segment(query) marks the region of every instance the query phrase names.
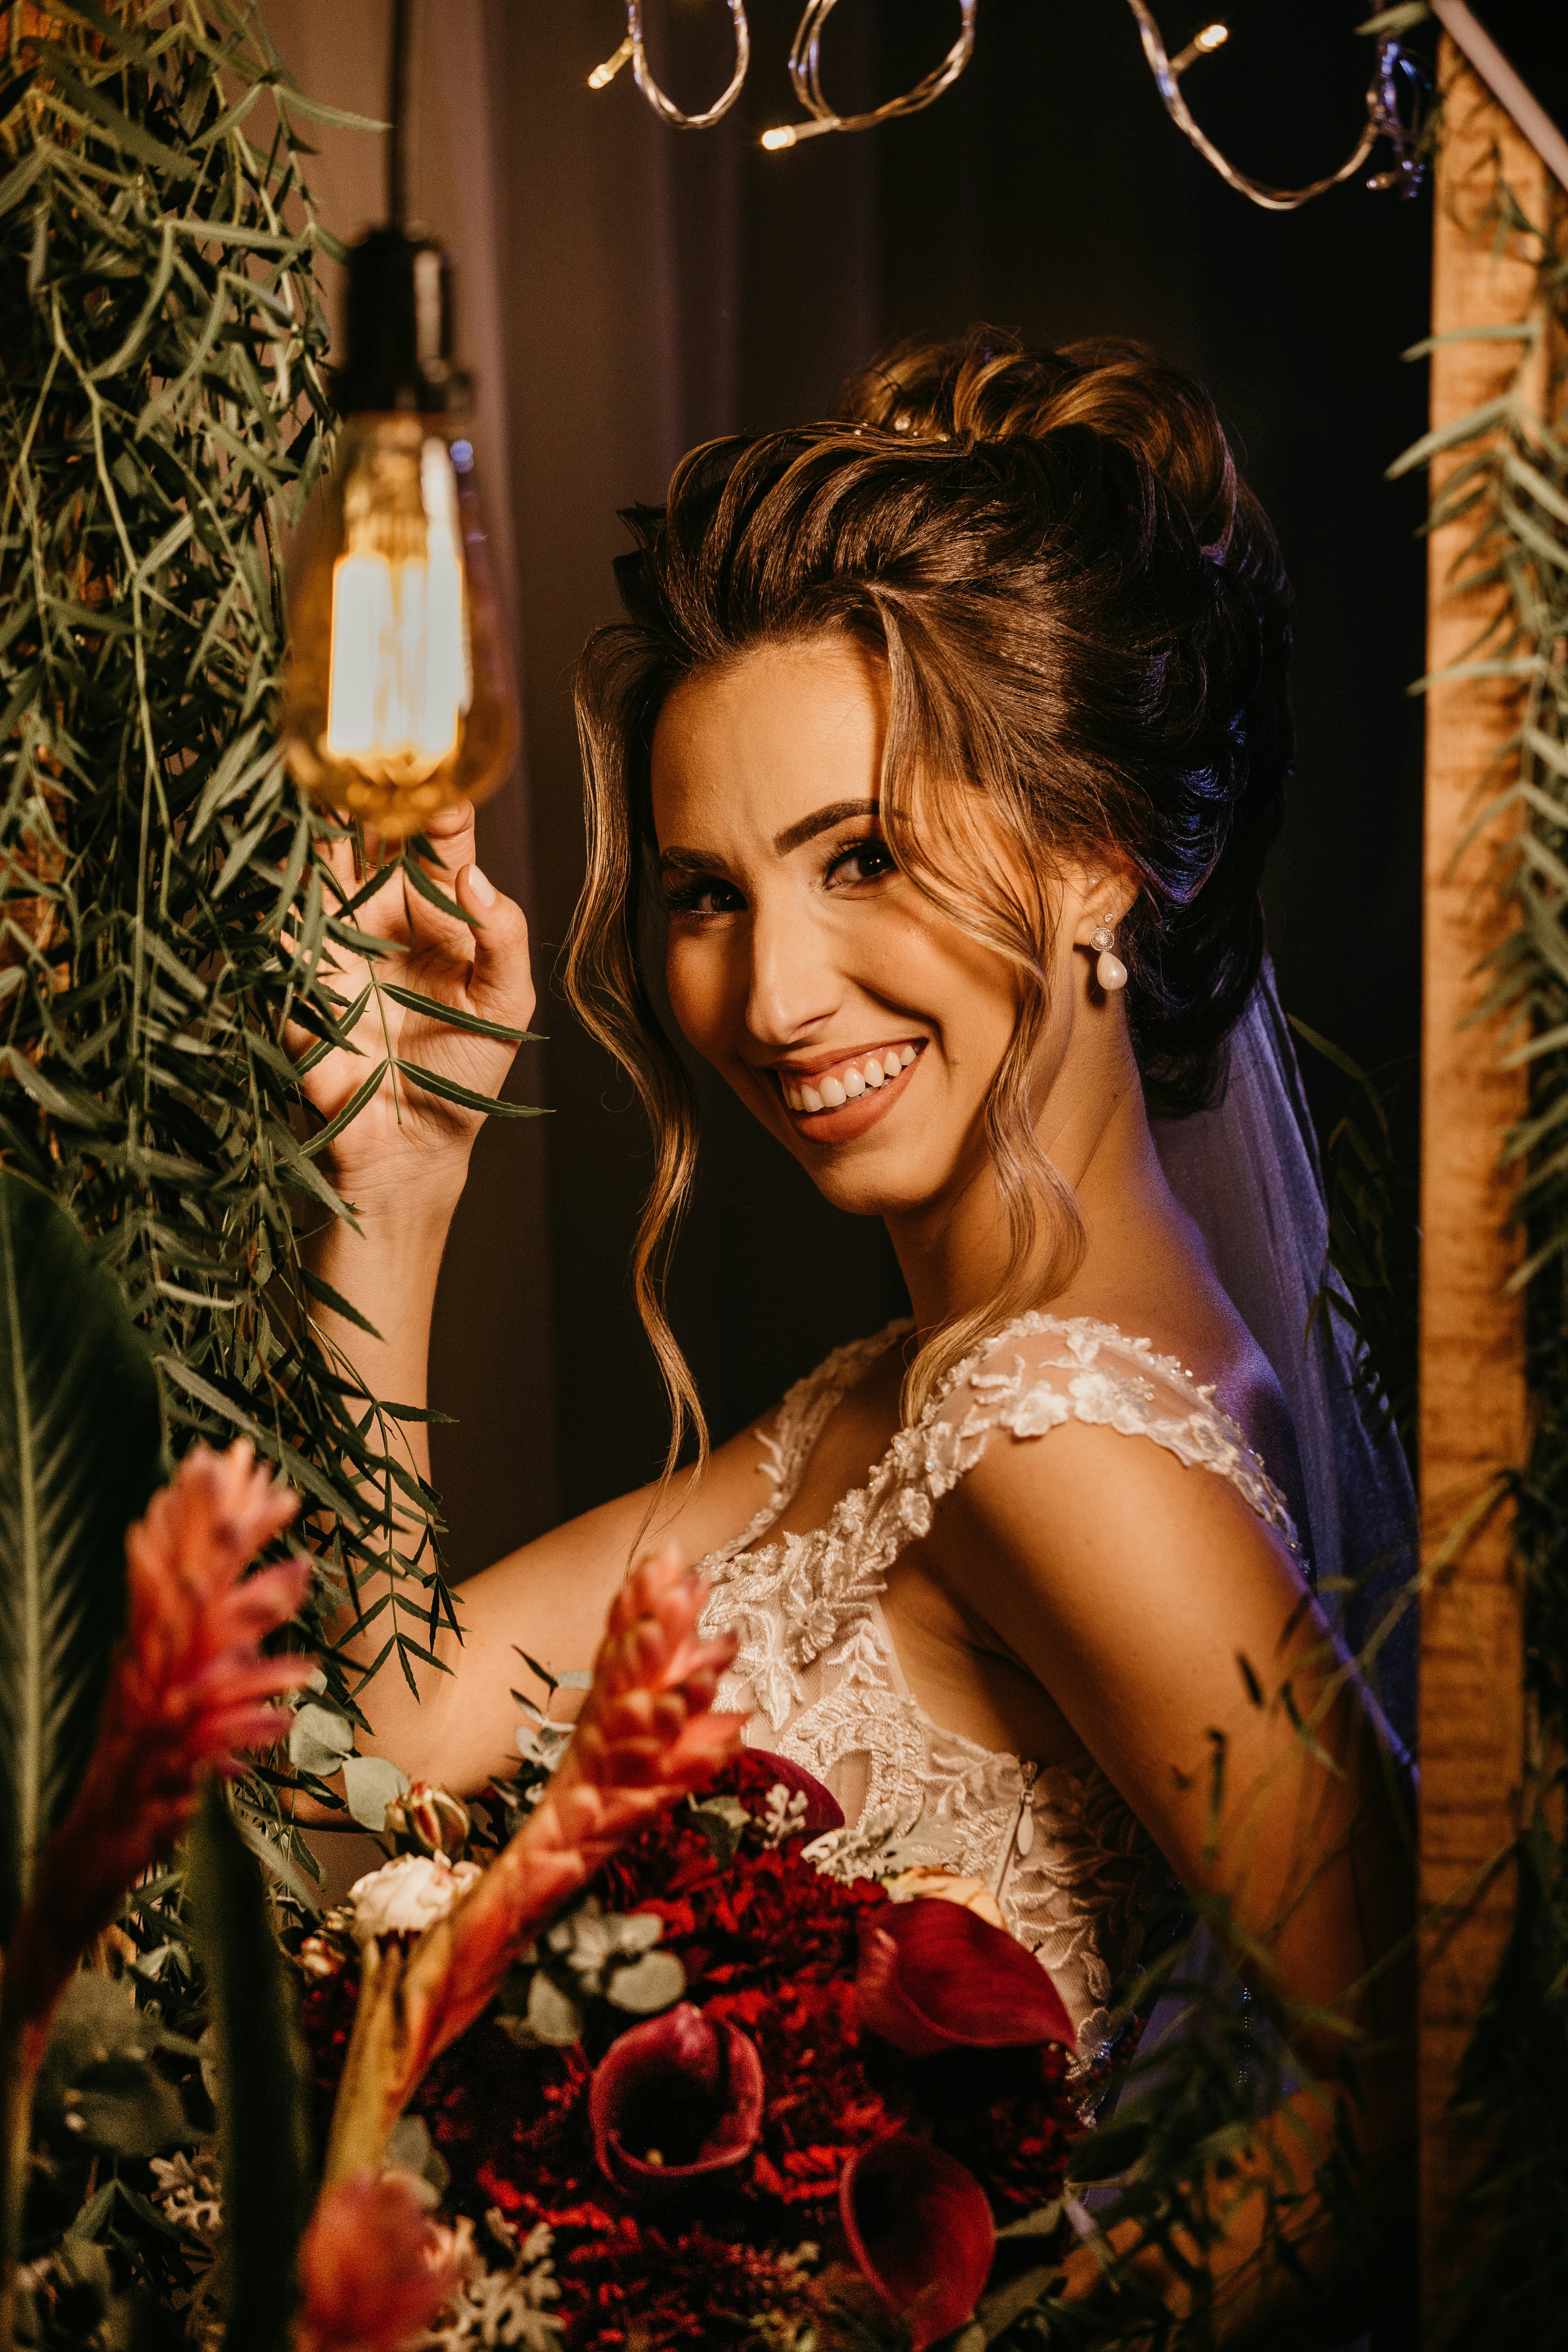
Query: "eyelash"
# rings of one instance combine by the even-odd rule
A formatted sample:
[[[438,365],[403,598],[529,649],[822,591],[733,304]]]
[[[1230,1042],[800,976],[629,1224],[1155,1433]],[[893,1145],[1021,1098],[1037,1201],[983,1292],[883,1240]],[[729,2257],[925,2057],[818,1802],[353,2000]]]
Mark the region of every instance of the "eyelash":
[[[703,904],[720,892],[731,892],[739,899],[739,891],[721,877],[698,874],[683,884],[664,889],[664,903],[667,913],[705,920],[737,910],[730,907],[718,907]],[[824,878],[830,886],[839,868],[854,859],[874,855],[883,862],[879,870],[840,887],[852,887],[879,881],[896,871],[895,862],[880,834],[872,834],[841,845],[830,857],[824,870]]]

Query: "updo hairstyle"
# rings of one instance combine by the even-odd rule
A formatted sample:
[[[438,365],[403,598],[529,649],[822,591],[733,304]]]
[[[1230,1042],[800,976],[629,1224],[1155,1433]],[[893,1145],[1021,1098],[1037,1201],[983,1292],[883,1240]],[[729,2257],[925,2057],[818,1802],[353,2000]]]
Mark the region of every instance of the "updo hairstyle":
[[[986,1106],[986,1134],[1011,1231],[1011,1273],[997,1296],[929,1339],[905,1384],[910,1412],[986,1330],[1065,1286],[1082,1249],[1076,1202],[1036,1140],[1031,1072],[1047,1017],[1058,878],[1064,865],[1112,857],[1137,877],[1138,899],[1117,930],[1131,1029],[1151,1110],[1170,1117],[1206,1105],[1224,1088],[1226,1040],[1257,980],[1264,947],[1258,881],[1279,821],[1291,754],[1289,589],[1267,517],[1239,476],[1213,401],[1196,382],[1130,342],[1092,342],[1047,353],[979,329],[959,342],[907,346],[847,386],[838,418],[806,427],[700,446],[676,469],[666,506],[626,511],[637,545],[615,567],[626,618],[594,633],[577,671],[577,709],[585,767],[588,866],[565,957],[565,984],[575,1011],[630,1074],[651,1119],[657,1163],[633,1254],[634,1290],[672,1402],[672,1463],[689,1412],[705,1447],[701,1408],[663,1308],[664,1266],[694,1179],[697,1108],[687,1076],[654,1011],[639,969],[638,933],[657,887],[649,779],[654,727],[673,687],[763,646],[840,635],[867,648],[885,670],[889,703],[880,823],[895,862],[945,916],[1014,963],[1019,1017]],[[995,857],[997,825],[1015,856]]]

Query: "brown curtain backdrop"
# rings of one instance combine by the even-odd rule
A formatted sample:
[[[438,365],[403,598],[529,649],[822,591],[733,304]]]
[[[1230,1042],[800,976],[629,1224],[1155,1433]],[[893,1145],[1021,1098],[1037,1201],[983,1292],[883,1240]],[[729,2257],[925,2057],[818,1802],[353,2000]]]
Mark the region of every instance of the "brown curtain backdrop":
[[[1422,668],[1421,488],[1383,484],[1383,467],[1423,428],[1426,373],[1397,358],[1426,330],[1428,209],[1346,187],[1295,217],[1265,216],[1224,188],[1165,121],[1123,6],[985,0],[973,66],[933,110],[875,131],[764,156],[756,134],[794,111],[784,67],[800,0],[752,0],[753,74],[740,107],[713,132],[679,132],[658,122],[626,76],[596,95],[585,82],[625,24],[616,0],[422,0],[417,25],[415,209],[459,257],[462,339],[480,387],[475,439],[524,684],[526,754],[516,781],[480,817],[481,857],[531,911],[549,1045],[524,1051],[513,1088],[553,1115],[486,1134],[453,1236],[437,1313],[433,1401],[459,1418],[437,1438],[458,1574],[655,1471],[664,1447],[663,1401],[628,1298],[625,1260],[649,1154],[626,1085],[578,1033],[551,979],[582,868],[580,784],[568,677],[586,630],[615,611],[610,561],[626,542],[616,509],[659,496],[675,459],[696,440],[822,414],[842,376],[892,338],[990,320],[1054,342],[1095,333],[1134,334],[1203,373],[1219,398],[1279,529],[1298,593],[1300,762],[1294,810],[1269,877],[1270,929],[1286,1004],[1370,1063],[1414,1047],[1418,1009],[1420,710],[1402,691]],[[673,1308],[721,1437],[742,1425],[833,1346],[900,1311],[899,1276],[879,1225],[839,1218],[719,1087],[705,1083],[700,1192],[678,1262]],[[1352,36],[1364,0],[1302,13],[1237,0],[1230,47],[1195,69],[1187,94],[1244,166],[1278,181],[1315,177],[1353,143],[1371,48]],[[264,0],[284,60],[311,93],[379,117],[384,107],[389,0]],[[953,37],[953,0],[857,0],[832,18],[826,78],[843,110],[913,83]],[[658,0],[647,16],[665,85],[689,108],[708,103],[730,71],[722,0]],[[382,214],[384,158],[374,136],[322,130],[314,177],[329,223],[348,236]]]

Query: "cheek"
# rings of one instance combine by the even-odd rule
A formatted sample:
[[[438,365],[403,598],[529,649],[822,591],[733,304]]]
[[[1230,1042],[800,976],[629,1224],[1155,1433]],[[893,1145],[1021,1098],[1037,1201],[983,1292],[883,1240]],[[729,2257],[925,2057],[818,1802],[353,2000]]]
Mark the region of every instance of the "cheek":
[[[710,940],[672,936],[667,949],[665,963],[666,988],[674,1019],[686,1039],[698,1052],[708,1055],[720,1039],[726,1024],[729,992],[726,977],[726,961]]]

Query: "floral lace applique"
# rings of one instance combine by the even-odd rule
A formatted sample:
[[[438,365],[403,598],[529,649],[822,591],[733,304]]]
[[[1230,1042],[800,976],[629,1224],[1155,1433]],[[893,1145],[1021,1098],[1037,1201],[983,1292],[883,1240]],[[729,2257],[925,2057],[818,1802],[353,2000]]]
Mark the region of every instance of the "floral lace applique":
[[[756,1710],[756,1740],[801,1763],[835,1791],[852,1833],[861,1822],[903,1821],[937,1859],[991,1883],[1010,1927],[1040,1953],[1079,2027],[1080,2057],[1093,2059],[1113,1983],[1135,1958],[1143,1921],[1169,1882],[1155,1847],[1120,1795],[1090,1759],[1042,1769],[936,1726],[909,1693],[879,1602],[897,1554],[930,1530],[935,1504],[975,1465],[998,1428],[1026,1442],[1074,1420],[1153,1440],[1187,1465],[1221,1475],[1296,1549],[1287,1507],[1237,1427],[1180,1365],[1105,1323],[1035,1312],[1016,1319],[954,1369],[917,1423],[901,1427],[864,1486],[844,1496],[822,1528],[764,1539],[795,1495],[828,1415],[872,1362],[910,1328],[906,1322],[839,1351],[787,1394],[763,1443],[772,1496],[741,1535],[700,1563],[713,1588],[703,1630],[735,1629],[740,1646],[717,1703]]]

